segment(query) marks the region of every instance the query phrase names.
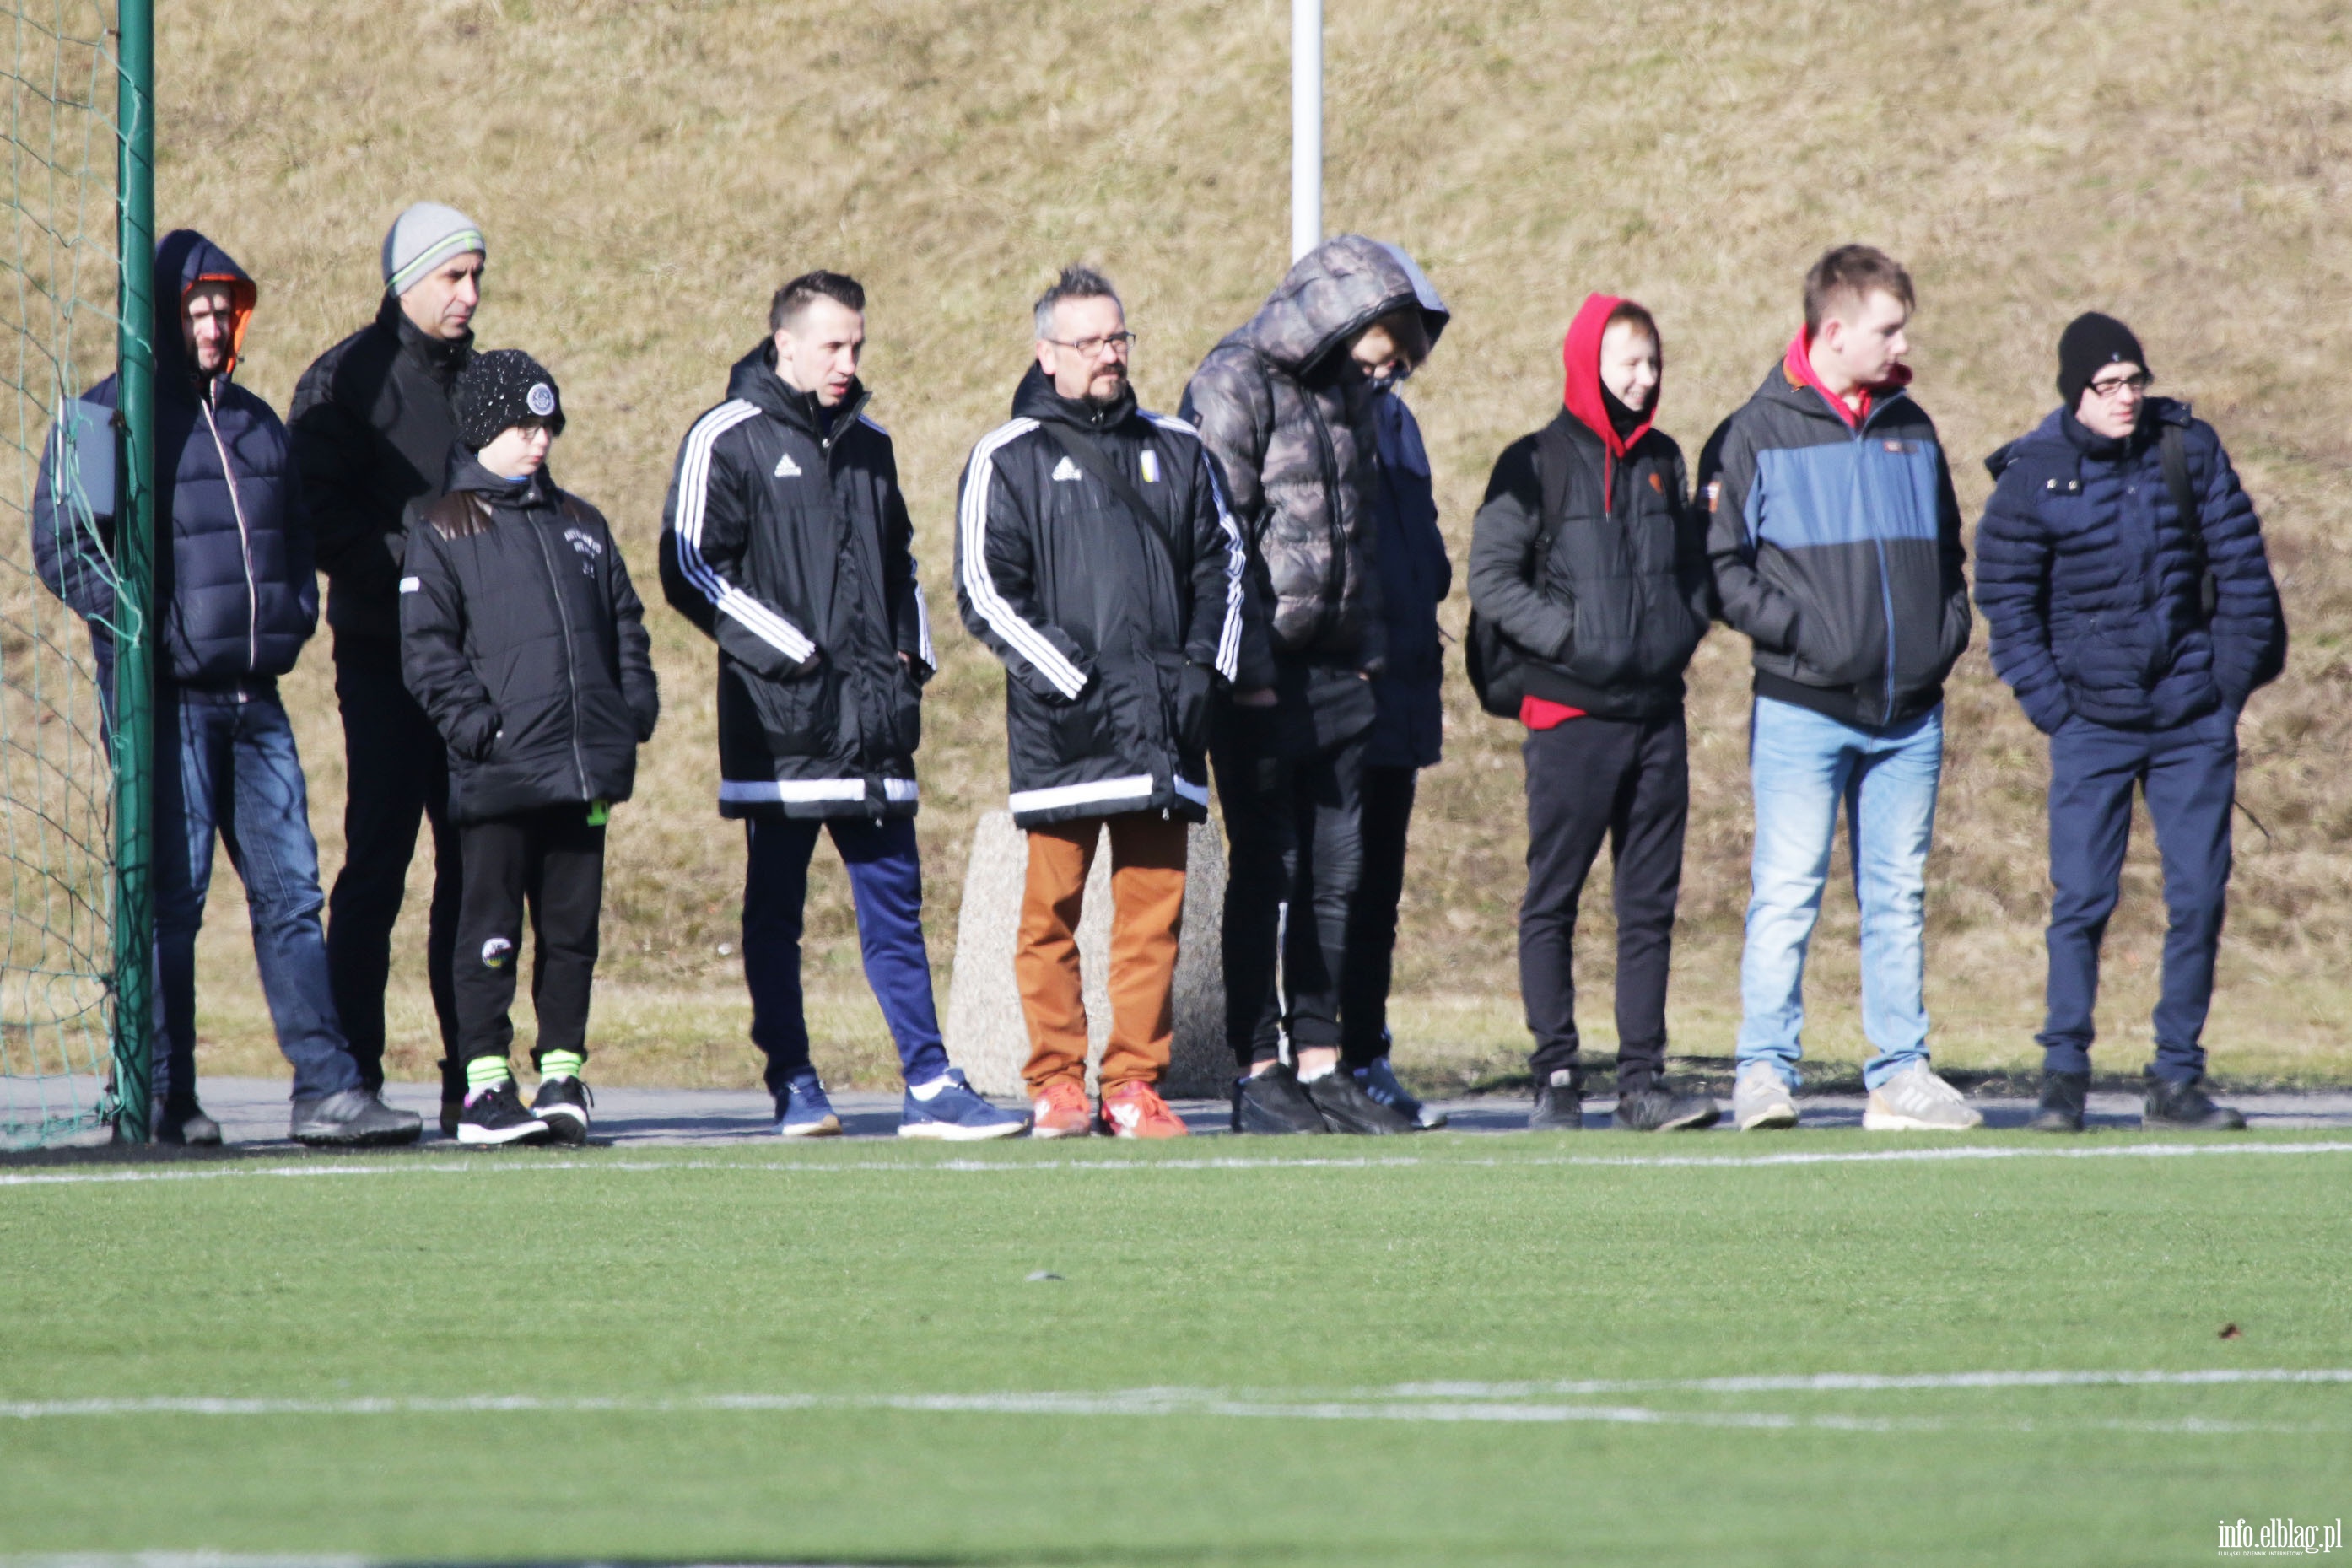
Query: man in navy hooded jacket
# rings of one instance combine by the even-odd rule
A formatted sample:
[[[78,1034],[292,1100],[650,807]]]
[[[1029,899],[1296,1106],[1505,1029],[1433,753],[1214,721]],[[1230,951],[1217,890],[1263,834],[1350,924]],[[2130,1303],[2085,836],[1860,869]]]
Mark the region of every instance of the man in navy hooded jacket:
[[[157,245],[155,329],[154,849],[158,982],[153,1073],[157,1135],[164,1142],[219,1143],[220,1128],[200,1110],[194,1086],[194,952],[218,834],[247,890],[257,961],[281,1050],[294,1067],[292,1137],[311,1144],[376,1144],[415,1141],[420,1118],[390,1110],[362,1085],[328,989],[315,843],[308,823],[305,778],[277,686],[315,627],[318,602],[311,544],[284,427],[268,404],[231,380],[258,290],[236,262],[195,231],[174,230]],[[36,488],[33,544],[41,580],[91,623],[102,685],[110,688],[116,611],[110,517],[94,516],[84,502],[56,503],[64,436],[53,434]],[[117,384],[110,376],[84,396],[102,423],[116,406]],[[94,494],[88,478],[68,495]]]
[[[2284,620],[2255,513],[2215,432],[2180,402],[2146,395],[2151,377],[2139,342],[2120,320],[2090,312],[2068,326],[2059,343],[2061,408],[1986,461],[1997,482],[1979,530],[1978,601],[1990,624],[1994,667],[2050,743],[2051,910],[2042,1098],[2034,1127],[2079,1132],[2087,1092],[2100,945],[2117,898],[2136,786],[2146,797],[2161,855],[2168,923],[2145,1103],[2150,1124],[2240,1128],[2243,1118],[2204,1095],[2201,1032],[2210,1005],[2230,866],[2238,715],[2252,691],[2279,674],[2285,648]]]

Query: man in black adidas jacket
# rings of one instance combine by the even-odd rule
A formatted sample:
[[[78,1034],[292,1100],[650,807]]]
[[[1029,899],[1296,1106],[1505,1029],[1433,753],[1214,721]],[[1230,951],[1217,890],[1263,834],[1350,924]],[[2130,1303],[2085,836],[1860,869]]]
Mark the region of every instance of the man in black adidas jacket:
[[[958,517],[956,587],[964,623],[1004,661],[1012,812],[1029,836],[1028,870],[1015,965],[1033,1047],[1026,1071],[1039,1137],[1086,1133],[1093,1122],[1084,1091],[1087,1035],[1075,936],[1087,877],[1106,826],[1113,856],[1112,1025],[1100,1071],[1103,1124],[1117,1136],[1179,1136],[1186,1130],[1155,1093],[1172,1040],[1171,998],[1186,873],[1186,823],[1205,821],[1208,793],[1203,756],[1209,699],[1219,682],[1266,685],[1272,671],[1245,612],[1245,551],[1192,427],[1139,409],[1127,375],[1131,338],[1111,284],[1087,268],[1069,267],[1035,306],[1036,358],[1013,399],[1013,418],[978,443],[964,471]]]
[[[912,756],[919,743],[920,692],[936,664],[889,434],[862,412],[868,395],[855,375],[865,339],[863,287],[847,277],[819,270],[788,282],[772,300],[769,337],[731,368],[727,399],[697,420],[683,442],[665,511],[660,568],[667,601],[718,643],[719,814],[746,821],[749,852],[742,952],[753,1005],[752,1040],[766,1054],[782,1136],[837,1134],[841,1125],[811,1064],[799,975],[808,863],[820,831],[829,831],[850,872],[867,977],[898,1046],[908,1087],[901,1135],[962,1140],[1018,1134],[1026,1121],[989,1105],[949,1066],[938,1023],[923,931]]]

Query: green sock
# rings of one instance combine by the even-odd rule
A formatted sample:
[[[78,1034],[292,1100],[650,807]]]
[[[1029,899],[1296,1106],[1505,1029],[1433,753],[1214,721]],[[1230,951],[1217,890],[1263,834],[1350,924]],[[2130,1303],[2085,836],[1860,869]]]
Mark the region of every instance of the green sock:
[[[584,1054],[568,1051],[550,1050],[541,1054],[539,1063],[539,1071],[543,1078],[551,1079],[577,1078],[585,1061]]]
[[[486,1056],[471,1059],[465,1064],[469,1093],[490,1089],[511,1081],[511,1071],[508,1060],[502,1056]]]

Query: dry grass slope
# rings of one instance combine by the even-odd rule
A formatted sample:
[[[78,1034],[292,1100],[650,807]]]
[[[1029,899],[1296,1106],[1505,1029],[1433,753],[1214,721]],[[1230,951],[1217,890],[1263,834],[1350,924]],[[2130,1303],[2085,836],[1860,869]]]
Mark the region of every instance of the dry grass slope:
[[[1456,323],[1411,394],[1429,433],[1456,560],[1492,455],[1555,406],[1558,334],[1586,289],[1629,291],[1658,311],[1671,356],[1664,421],[1693,451],[1786,343],[1801,270],[1825,244],[1862,237],[1906,257],[1921,283],[1916,390],[1941,423],[1971,517],[1988,487],[1976,459],[2046,411],[2057,329],[2091,306],[2134,322],[2164,381],[2221,426],[2264,513],[2297,640],[2289,674],[2248,716],[2243,801],[2269,833],[2246,831],[2213,1041],[2223,1071],[2306,1075],[2352,1068],[2343,1040],[2352,808],[2339,779],[2352,716],[2347,458],[2352,68],[2343,8],[2321,0],[1860,6],[1808,0],[1564,6],[1523,0],[1372,0],[1331,10],[1328,222],[1403,241],[1449,296]],[[855,271],[871,289],[875,413],[897,433],[936,618],[950,622],[949,510],[963,450],[999,416],[1023,361],[1024,305],[1060,260],[1093,257],[1128,291],[1146,399],[1171,408],[1199,354],[1253,308],[1286,262],[1286,9],[1268,0],[1169,0],[1139,8],[1050,0],[712,0],[712,4],[451,0],[394,7],[249,3],[166,9],[161,47],[163,221],[203,225],[263,280],[250,380],[281,405],[303,363],[373,309],[376,240],[400,204],[428,194],[474,212],[493,237],[486,342],[530,348],[562,376],[573,418],[557,470],[612,514],[646,586],[674,443],[756,334],[766,291],[809,265]],[[601,1036],[607,1076],[740,1082],[751,1072],[731,939],[740,841],[714,819],[709,653],[676,616],[654,615],[668,711],[642,788],[615,826]],[[1931,999],[1953,1060],[2025,1061],[2039,1009],[2042,748],[1990,674],[1979,638],[1951,688],[1951,759],[1931,890]],[[1399,977],[1405,1058],[1473,1074],[1518,1049],[1511,933],[1521,840],[1514,735],[1477,715],[1456,683],[1445,765],[1426,779]],[[1694,669],[1696,800],[1677,1006],[1680,1050],[1727,1051],[1745,878],[1744,645],[1718,632]],[[950,628],[922,757],[935,949],[944,970],[970,823],[1003,795],[1000,675],[983,651]],[[869,1073],[885,1064],[836,874],[814,913],[811,970],[833,1066]],[[2143,844],[2110,946],[2109,1065],[2136,1062],[2161,933],[2157,884]],[[206,947],[216,1064],[263,1060],[267,1041],[227,881]],[[339,859],[340,744],[323,644],[292,682],[327,865]],[[1816,1051],[1852,1056],[1854,919],[1841,894],[1818,944]],[[1591,1033],[1607,1040],[1605,880],[1589,924]],[[426,1059],[419,984],[402,998],[408,1065]]]

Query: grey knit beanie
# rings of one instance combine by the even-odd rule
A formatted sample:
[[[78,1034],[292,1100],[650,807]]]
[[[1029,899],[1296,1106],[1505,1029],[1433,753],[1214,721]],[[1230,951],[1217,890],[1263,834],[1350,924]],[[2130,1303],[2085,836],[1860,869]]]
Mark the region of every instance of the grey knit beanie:
[[[458,423],[460,440],[467,449],[478,452],[504,431],[530,418],[543,422],[560,437],[565,423],[559,391],[551,373],[530,355],[519,350],[499,350],[474,354],[452,387],[452,402]]]
[[[469,217],[451,207],[422,201],[410,206],[397,217],[382,244],[382,267],[387,292],[402,294],[445,260],[466,252],[486,252],[487,246],[478,225]]]

